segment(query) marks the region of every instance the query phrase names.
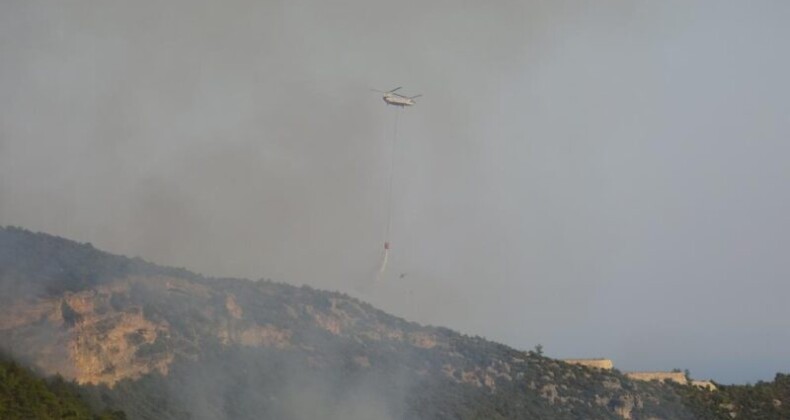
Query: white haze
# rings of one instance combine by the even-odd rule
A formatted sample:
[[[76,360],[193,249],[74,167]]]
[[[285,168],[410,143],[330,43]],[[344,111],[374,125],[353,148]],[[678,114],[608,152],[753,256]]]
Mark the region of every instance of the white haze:
[[[0,225],[16,225],[93,243],[97,247],[211,275],[265,278],[351,292],[390,312],[420,322],[444,325],[526,349],[540,343],[554,357],[610,357],[622,370],[689,368],[693,376],[740,382],[772,378],[775,371],[790,371],[790,308],[787,304],[790,242],[789,153],[790,3],[783,1],[385,1],[62,1],[6,0],[0,3]],[[404,93],[426,95],[402,115],[397,146],[390,277],[373,285],[383,240],[386,178],[394,112],[369,90],[402,86]]]

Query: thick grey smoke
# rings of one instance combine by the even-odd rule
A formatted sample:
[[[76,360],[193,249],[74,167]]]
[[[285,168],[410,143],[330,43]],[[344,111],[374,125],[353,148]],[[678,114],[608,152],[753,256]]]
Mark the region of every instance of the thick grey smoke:
[[[790,345],[786,250],[790,244],[788,111],[790,60],[785,52],[790,4],[780,1],[501,2],[492,4],[439,1],[282,1],[60,2],[10,0],[0,3],[0,222],[88,241],[101,248],[215,275],[258,277],[360,293],[372,303],[416,321],[446,325],[527,349],[542,342],[550,356],[609,356],[623,369],[691,368],[692,375],[726,381],[756,380],[790,368],[784,350]],[[425,93],[418,106],[405,111],[399,126],[390,278],[372,288],[382,244],[389,136],[394,115],[369,89],[402,86],[406,93]]]
[[[353,420],[380,419],[384,420],[405,419],[406,398],[403,394],[410,384],[404,380],[395,387],[384,390],[382,384],[392,382],[373,375],[352,381],[347,378],[322,378],[319,372],[309,371],[302,366],[288,365],[273,375],[261,377],[241,377],[230,375],[219,367],[204,364],[196,368],[190,368],[182,382],[171,386],[167,393],[167,398],[175,407],[187,407],[195,420],[204,420],[266,417],[271,418],[305,419]],[[254,372],[261,367],[247,361]],[[234,363],[241,364],[245,362],[243,358],[237,358]]]

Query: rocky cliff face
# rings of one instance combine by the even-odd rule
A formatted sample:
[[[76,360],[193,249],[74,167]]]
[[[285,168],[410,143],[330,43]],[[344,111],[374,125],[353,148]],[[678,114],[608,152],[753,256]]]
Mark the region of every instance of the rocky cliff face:
[[[420,326],[389,315],[346,295],[264,281],[205,278],[182,270],[159,267],[140,261],[106,254],[85,245],[16,229],[0,229],[0,292],[0,342],[5,349],[48,375],[58,373],[85,386],[101,404],[117,405],[135,418],[258,418],[264,414],[276,418],[305,418],[302,401],[344,401],[355,393],[369,395],[365,400],[381,401],[388,418],[499,418],[574,418],[644,418],[657,407],[690,418],[660,384],[637,384],[614,372],[575,366],[440,328]],[[331,418],[323,405],[320,416]],[[293,404],[294,395],[300,395],[300,404]]]
[[[293,326],[302,326],[301,330],[362,341],[387,342],[424,349],[449,349],[449,336],[436,330],[405,323],[401,326],[393,326],[378,318],[381,314],[353,299],[338,295],[328,297],[299,299],[300,292],[273,303],[267,312],[276,312],[276,319],[265,319],[254,315],[236,295],[214,285],[168,276],[128,276],[78,292],[66,292],[61,296],[32,298],[24,302],[0,308],[0,332],[6,334],[13,351],[26,353],[30,362],[47,374],[60,374],[79,383],[112,386],[122,379],[135,379],[152,372],[167,374],[169,365],[177,356],[198,361],[201,343],[212,342],[224,346],[269,347],[283,350],[294,349],[313,354],[312,360],[320,360],[321,350],[314,347],[310,335],[294,337]],[[493,367],[466,372],[457,380],[454,368],[448,364],[442,368],[451,380],[494,387],[493,374],[505,377],[508,365],[504,363],[502,373]],[[257,284],[245,282],[245,286],[266,297],[277,297],[277,289],[286,286],[263,282]],[[46,331],[45,337],[25,333],[35,330]],[[359,355],[360,365],[370,365],[366,356]],[[174,328],[170,316],[181,316],[175,323],[181,324]],[[305,288],[303,294],[318,294]]]

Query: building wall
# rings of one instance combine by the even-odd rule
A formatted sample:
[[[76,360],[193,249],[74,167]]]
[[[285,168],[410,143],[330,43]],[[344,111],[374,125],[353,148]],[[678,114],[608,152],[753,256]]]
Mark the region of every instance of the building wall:
[[[717,389],[714,383],[709,380],[692,380],[690,383],[685,376],[684,372],[662,371],[651,371],[647,372],[626,372],[625,376],[632,380],[647,381],[655,380],[662,381],[673,381],[680,384],[690,384],[705,389],[713,391]],[[562,361],[569,364],[578,365],[605,370],[612,370],[614,366],[612,359],[598,358],[588,358],[586,359],[562,359]]]
[[[713,382],[709,380],[692,380],[691,383],[693,385],[700,388],[707,389],[711,391],[715,391],[717,388]]]
[[[561,361],[569,364],[580,365],[595,368],[606,370],[610,370],[614,368],[612,360],[608,359],[599,358],[597,359],[565,359]]]
[[[689,384],[683,372],[669,372],[659,371],[657,372],[629,372],[625,373],[625,376],[633,380],[648,381],[654,380],[667,381],[667,380],[676,382],[680,384]]]

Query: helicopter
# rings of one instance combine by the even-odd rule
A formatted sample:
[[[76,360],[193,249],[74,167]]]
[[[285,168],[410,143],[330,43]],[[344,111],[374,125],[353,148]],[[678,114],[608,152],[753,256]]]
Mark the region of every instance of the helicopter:
[[[384,94],[383,99],[388,105],[400,106],[401,107],[412,106],[416,104],[414,99],[422,96],[421,94],[410,97],[394,93],[402,87],[398,87],[389,91],[383,91],[372,89],[373,91],[378,92]]]

